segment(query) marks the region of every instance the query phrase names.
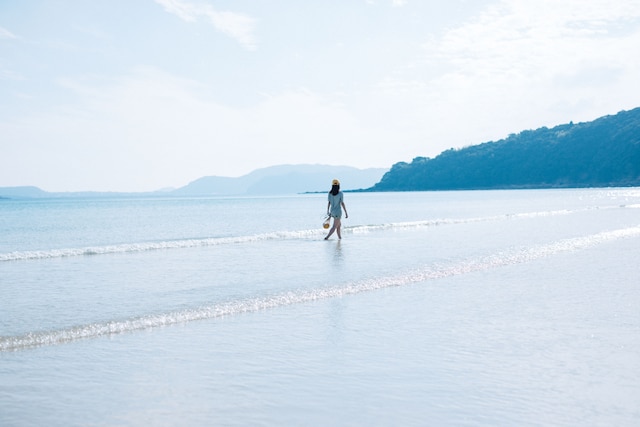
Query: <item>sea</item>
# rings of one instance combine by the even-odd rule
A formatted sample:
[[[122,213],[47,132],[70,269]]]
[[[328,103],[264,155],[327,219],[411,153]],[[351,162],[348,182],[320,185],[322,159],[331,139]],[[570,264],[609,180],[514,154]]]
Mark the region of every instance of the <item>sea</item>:
[[[142,197],[19,199],[0,199],[0,426],[640,426],[640,188],[579,189],[361,193],[344,193],[349,217],[343,219],[342,239],[323,240],[327,194],[303,194],[261,197]]]

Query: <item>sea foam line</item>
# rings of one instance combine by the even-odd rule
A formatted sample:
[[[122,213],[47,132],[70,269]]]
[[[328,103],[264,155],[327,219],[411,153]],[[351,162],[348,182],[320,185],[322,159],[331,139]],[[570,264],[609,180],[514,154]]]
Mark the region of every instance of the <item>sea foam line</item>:
[[[201,247],[208,247],[220,245],[248,243],[271,240],[312,238],[323,235],[325,231],[317,229],[310,230],[286,231],[273,232],[244,236],[192,239],[152,242],[130,243],[124,244],[44,250],[24,251],[16,251],[0,254],[0,261],[23,261],[98,255],[119,254],[174,249],[183,249]],[[529,218],[562,215],[567,215],[579,211],[563,210],[548,211],[501,215],[460,219],[450,218],[368,225],[348,226],[343,228],[343,232],[356,234],[395,229],[406,229],[482,222],[497,221],[508,219]]]
[[[363,293],[385,288],[409,285],[511,265],[524,263],[566,252],[581,250],[620,239],[640,237],[640,226],[609,231],[586,236],[561,240],[546,244],[503,251],[487,256],[479,257],[448,264],[432,265],[391,276],[368,279],[331,287],[292,291],[270,296],[250,298],[230,302],[213,304],[201,307],[123,320],[89,324],[53,331],[33,332],[18,336],[0,337],[0,351],[16,351],[39,346],[62,344],[78,340],[107,336],[197,321],[255,312],[264,310]]]
[[[389,223],[374,225],[347,227],[347,232],[362,233],[373,231],[393,229],[403,229],[429,227],[445,225],[470,224],[472,223],[498,221],[509,219],[530,218],[554,216],[563,215],[567,215],[578,212],[577,210],[556,210],[550,211],[533,212],[513,214],[506,214],[483,217],[461,218],[448,218],[425,220],[394,223]]]
[[[246,236],[175,240],[171,241],[130,243],[114,245],[96,246],[80,248],[72,248],[30,251],[17,251],[0,254],[0,261],[16,261],[96,255],[142,252],[158,250],[195,248],[231,244],[237,244],[279,239],[303,238],[318,234],[318,230],[302,230],[289,232],[275,232]]]

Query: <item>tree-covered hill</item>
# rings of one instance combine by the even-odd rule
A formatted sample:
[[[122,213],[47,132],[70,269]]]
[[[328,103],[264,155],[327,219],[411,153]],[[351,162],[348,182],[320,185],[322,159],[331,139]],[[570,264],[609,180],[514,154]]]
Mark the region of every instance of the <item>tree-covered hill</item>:
[[[460,149],[450,149],[433,158],[417,157],[411,163],[397,162],[370,191],[452,190],[457,189],[537,188],[576,187],[640,186],[640,107],[629,111],[623,111],[615,115],[602,117],[591,122],[562,125],[549,129],[545,127],[535,130],[527,130],[496,142],[489,142]]]

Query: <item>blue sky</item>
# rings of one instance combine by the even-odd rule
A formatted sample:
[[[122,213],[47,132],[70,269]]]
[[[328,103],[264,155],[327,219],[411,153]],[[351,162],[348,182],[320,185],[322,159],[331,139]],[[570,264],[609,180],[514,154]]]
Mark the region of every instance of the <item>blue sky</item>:
[[[239,176],[270,165],[312,163],[387,168],[399,161],[410,161],[417,156],[434,156],[444,150],[500,139],[522,130],[588,120],[640,106],[640,0],[437,0],[326,0],[320,1],[258,0],[42,0],[14,1],[0,0],[0,186],[35,185],[49,191],[143,191],[180,186],[206,175]]]

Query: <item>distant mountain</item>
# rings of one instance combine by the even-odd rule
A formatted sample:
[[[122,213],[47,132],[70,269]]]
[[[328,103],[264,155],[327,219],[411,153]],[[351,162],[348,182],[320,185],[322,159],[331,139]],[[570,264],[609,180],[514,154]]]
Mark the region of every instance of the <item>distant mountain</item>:
[[[527,130],[496,142],[489,142],[460,149],[450,149],[433,158],[417,157],[410,163],[401,162],[394,164],[381,181],[367,191],[397,191],[522,188],[604,187],[613,186],[640,186],[640,107],[629,111],[622,111],[615,115],[602,117],[590,122],[576,124],[570,123],[549,129],[545,127],[535,130]]]
[[[80,192],[48,192],[33,186],[20,186],[18,187],[0,187],[0,199],[25,199],[48,198],[64,198],[68,197],[83,198],[95,198],[118,197],[135,197],[144,196],[163,195],[162,191],[142,193],[114,192],[96,192],[92,191]]]
[[[282,165],[259,169],[248,174],[237,178],[210,176],[200,178],[183,187],[168,193],[174,195],[257,195],[294,194],[307,192],[328,191],[331,186],[331,180],[335,178],[340,179],[342,190],[353,190],[369,188],[381,179],[383,175],[388,169],[377,168],[361,169],[344,166],[312,165]]]
[[[282,165],[259,169],[248,174],[237,178],[214,176],[202,177],[181,188],[175,189],[165,189],[149,193],[125,193],[79,192],[50,193],[35,187],[0,187],[0,199],[15,198],[74,197],[120,197],[143,196],[197,196],[216,195],[220,196],[231,195],[263,195],[294,194],[307,192],[326,191],[330,189],[332,179],[336,178],[341,181],[343,190],[353,190],[369,188],[381,179],[383,175],[388,169],[377,168],[361,169],[344,166],[312,165]]]
[[[48,193],[35,186],[20,186],[16,187],[4,187],[0,188],[0,198],[33,198],[46,197]]]

